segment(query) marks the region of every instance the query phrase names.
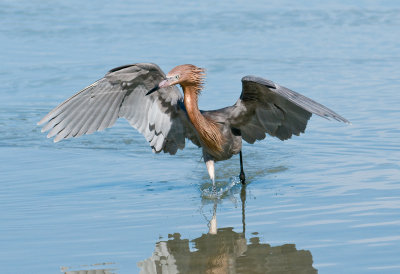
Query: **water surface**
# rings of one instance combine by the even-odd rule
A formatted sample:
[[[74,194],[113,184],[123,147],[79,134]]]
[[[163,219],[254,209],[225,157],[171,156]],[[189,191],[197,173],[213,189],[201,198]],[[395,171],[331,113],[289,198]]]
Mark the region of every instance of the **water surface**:
[[[0,264],[3,273],[73,273],[92,270],[105,273],[135,273],[167,268],[185,273],[193,266],[202,271],[234,269],[239,273],[251,266],[262,274],[268,265],[272,271],[288,273],[304,266],[304,273],[398,273],[400,269],[400,132],[399,128],[400,82],[400,4],[396,1],[309,1],[302,3],[295,1],[257,1],[250,3],[204,1],[200,3],[99,1],[95,3],[75,1],[1,1],[0,6],[0,79],[2,84],[0,106]],[[209,183],[200,150],[188,143],[185,149],[174,156],[152,154],[144,138],[122,120],[106,131],[55,144],[41,133],[36,123],[51,109],[74,93],[102,76],[113,67],[134,62],[156,62],[166,71],[179,64],[190,63],[207,68],[207,82],[199,103],[202,109],[220,108],[234,103],[240,94],[242,76],[249,74],[259,75],[300,92],[328,106],[351,121],[350,126],[312,116],[305,135],[283,142],[271,138],[243,147],[245,169],[249,183],[244,191],[238,185],[216,202],[201,195]],[[228,186],[239,172],[238,156],[216,165],[217,182],[220,187]],[[208,234],[214,214],[217,221],[216,235]]]

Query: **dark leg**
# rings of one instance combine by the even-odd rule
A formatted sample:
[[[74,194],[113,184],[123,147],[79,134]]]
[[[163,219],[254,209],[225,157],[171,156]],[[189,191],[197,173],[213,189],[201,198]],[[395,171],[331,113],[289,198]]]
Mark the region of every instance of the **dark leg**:
[[[240,173],[239,177],[242,184],[245,185],[245,176],[243,168],[242,152],[241,150],[240,153]]]

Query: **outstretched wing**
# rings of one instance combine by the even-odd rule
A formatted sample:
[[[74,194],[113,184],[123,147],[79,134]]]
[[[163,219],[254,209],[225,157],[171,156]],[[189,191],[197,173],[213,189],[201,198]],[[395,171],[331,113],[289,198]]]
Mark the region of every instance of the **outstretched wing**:
[[[162,151],[175,154],[178,148],[183,149],[185,145],[185,137],[191,134],[184,112],[181,107],[182,95],[177,87],[162,88],[155,93],[145,96],[147,92],[164,79],[165,75],[157,65],[149,63],[140,63],[113,68],[102,78],[79,92],[48,113],[38,124],[48,123],[42,128],[42,132],[50,130],[47,136],[49,138],[54,137],[55,142],[65,139],[99,131],[112,126],[119,117],[123,117],[146,138],[155,153]]]
[[[228,108],[231,126],[241,130],[242,138],[247,142],[252,143],[265,138],[265,133],[283,140],[289,139],[293,134],[298,135],[304,132],[310,117],[315,114],[328,119],[331,118],[342,122],[349,123],[349,121],[333,111],[326,107],[298,93],[288,89],[273,82],[259,77],[251,76],[246,76],[242,78],[242,93],[239,99],[234,106]]]

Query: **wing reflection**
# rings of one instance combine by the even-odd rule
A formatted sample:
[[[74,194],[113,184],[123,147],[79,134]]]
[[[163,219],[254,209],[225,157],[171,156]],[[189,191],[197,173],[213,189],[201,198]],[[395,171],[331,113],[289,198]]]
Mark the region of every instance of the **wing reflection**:
[[[209,224],[209,233],[203,235],[190,241],[187,239],[181,239],[181,235],[178,233],[171,235],[169,240],[156,243],[155,251],[151,257],[137,264],[140,269],[140,273],[247,273],[317,273],[317,271],[312,265],[313,262],[311,252],[307,250],[297,250],[294,244],[287,244],[279,246],[272,246],[265,243],[261,243],[258,237],[254,236],[247,241],[245,235],[245,210],[246,190],[244,186],[241,191],[242,209],[242,216],[243,232],[239,233],[234,231],[232,227],[221,228],[217,228],[216,210],[218,201],[214,201],[213,216]]]
[[[112,274],[116,273],[116,268],[112,268],[116,265],[113,263],[99,263],[97,264],[80,266],[76,267],[64,267],[66,266],[61,267],[61,271],[65,274]]]

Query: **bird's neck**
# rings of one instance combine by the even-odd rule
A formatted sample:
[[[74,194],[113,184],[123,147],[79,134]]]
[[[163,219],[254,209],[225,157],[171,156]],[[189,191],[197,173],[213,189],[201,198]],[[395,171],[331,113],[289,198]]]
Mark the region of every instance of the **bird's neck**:
[[[217,154],[221,153],[223,149],[224,138],[220,130],[215,121],[208,119],[202,115],[198,107],[198,87],[194,86],[182,86],[184,93],[184,103],[189,118],[191,122],[195,128],[203,145],[207,146],[213,152]]]

